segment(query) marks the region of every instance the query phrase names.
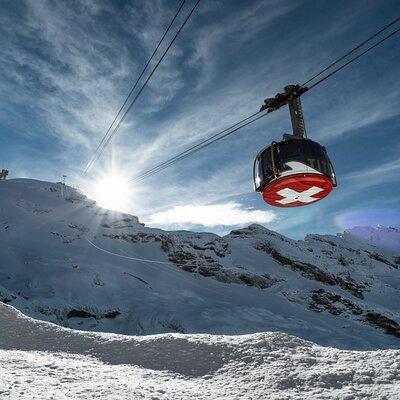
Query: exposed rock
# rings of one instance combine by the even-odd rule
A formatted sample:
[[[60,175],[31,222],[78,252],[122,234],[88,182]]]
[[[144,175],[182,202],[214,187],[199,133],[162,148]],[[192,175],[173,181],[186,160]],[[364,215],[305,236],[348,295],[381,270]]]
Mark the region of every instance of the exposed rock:
[[[309,308],[314,311],[319,312],[326,311],[333,315],[340,315],[344,313],[350,313],[356,316],[362,316],[361,321],[365,321],[376,328],[384,330],[388,334],[400,338],[400,325],[395,321],[379,313],[369,311],[367,312],[363,310],[360,306],[337,294],[328,292],[322,289],[312,291],[312,303],[309,304]]]
[[[83,233],[88,231],[88,228],[82,225],[83,224],[75,223],[69,223],[68,226],[69,227],[73,229],[75,229]]]
[[[333,275],[314,265],[307,263],[295,261],[283,255],[276,250],[268,243],[257,243],[254,247],[271,255],[273,259],[280,263],[281,265],[286,266],[299,273],[305,277],[331,286],[337,285],[353,294],[355,296],[362,299],[363,295],[362,291],[364,287],[356,283],[351,277],[343,278],[342,277]]]
[[[121,314],[118,310],[112,310],[102,314],[98,314],[90,312],[85,310],[79,309],[72,309],[67,313],[66,317],[67,319],[74,318],[85,318],[83,319],[89,318],[100,319],[104,318],[108,319],[112,319],[116,317]]]
[[[309,304],[309,308],[316,312],[327,311],[333,315],[339,315],[346,311],[351,313],[354,315],[361,315],[363,312],[362,308],[356,304],[344,298],[338,294],[327,292],[323,289],[319,289],[312,292],[312,303]]]
[[[115,318],[116,317],[121,314],[118,310],[112,310],[114,311],[110,311],[104,314],[104,318],[111,319]]]
[[[167,329],[177,333],[185,333],[185,329],[184,328],[181,324],[173,322],[169,322],[165,321],[167,322],[160,322],[160,325]]]
[[[74,318],[93,318],[97,319],[98,318],[97,315],[84,310],[71,309],[67,314],[67,319]]]
[[[373,326],[384,330],[385,332],[386,333],[394,336],[400,338],[400,325],[395,321],[386,317],[386,316],[380,314],[375,312],[368,312],[366,315],[366,321],[369,323]]]
[[[368,256],[372,259],[383,263],[397,269],[398,267],[396,264],[391,262],[376,252],[372,253],[368,251],[365,251],[370,255]]]

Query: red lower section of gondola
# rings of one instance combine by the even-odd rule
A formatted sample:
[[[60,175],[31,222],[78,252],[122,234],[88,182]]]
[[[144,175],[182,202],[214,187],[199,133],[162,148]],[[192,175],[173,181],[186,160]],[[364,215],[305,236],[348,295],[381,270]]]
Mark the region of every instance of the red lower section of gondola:
[[[264,201],[273,206],[280,207],[295,207],[308,205],[318,201],[329,195],[333,187],[331,180],[322,174],[308,173],[306,174],[299,174],[282,177],[277,179],[270,183],[263,189],[262,194]]]

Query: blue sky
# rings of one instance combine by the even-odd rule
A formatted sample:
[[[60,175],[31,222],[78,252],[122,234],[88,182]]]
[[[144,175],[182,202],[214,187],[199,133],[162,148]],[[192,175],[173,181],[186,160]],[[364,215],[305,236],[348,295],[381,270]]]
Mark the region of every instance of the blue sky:
[[[186,147],[258,110],[264,99],[280,91],[286,84],[303,82],[320,69],[400,14],[400,3],[396,1],[318,1],[203,1],[102,158],[93,170],[90,180],[81,178],[81,172],[112,120],[145,62],[181,1],[2,1],[0,20],[0,135],[0,167],[10,169],[10,176],[57,181],[66,173],[68,182],[92,194],[93,182],[106,175],[111,166],[123,176],[130,177],[172,156]],[[325,200],[307,207],[285,210],[269,207],[252,190],[252,162],[259,149],[291,130],[287,107],[143,182],[134,184],[122,210],[138,215],[141,220],[164,228],[193,229],[224,233],[235,227],[257,222],[294,238],[301,238],[307,233],[334,233],[355,225],[400,225],[400,87],[400,34],[302,97],[308,135],[327,147],[339,180],[339,187]],[[184,15],[193,2],[188,1]]]

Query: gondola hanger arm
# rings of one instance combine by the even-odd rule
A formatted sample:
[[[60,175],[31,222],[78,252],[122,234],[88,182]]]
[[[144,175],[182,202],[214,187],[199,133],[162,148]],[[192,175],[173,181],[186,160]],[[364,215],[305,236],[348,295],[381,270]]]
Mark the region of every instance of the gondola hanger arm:
[[[268,98],[264,100],[264,104],[259,111],[263,111],[267,110],[267,113],[272,112],[287,104],[289,108],[292,126],[292,134],[288,135],[289,134],[284,135],[285,138],[302,138],[306,136],[305,126],[303,114],[301,105],[300,96],[308,90],[308,88],[297,84],[298,85],[286,85],[283,93],[279,93],[273,98]]]
[[[298,98],[308,90],[308,87],[303,87],[297,84],[298,85],[290,85],[285,87],[285,91],[277,94],[272,98],[268,98],[264,100],[264,103],[260,109],[260,111],[265,111],[266,109],[268,113],[272,112],[280,108],[285,105],[290,101]]]

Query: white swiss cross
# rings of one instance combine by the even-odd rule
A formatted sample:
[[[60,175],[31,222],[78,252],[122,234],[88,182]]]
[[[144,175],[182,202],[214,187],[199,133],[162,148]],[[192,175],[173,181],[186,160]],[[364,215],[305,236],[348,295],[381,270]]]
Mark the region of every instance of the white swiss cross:
[[[302,192],[298,192],[295,190],[288,188],[283,189],[277,192],[283,199],[275,201],[281,204],[289,204],[295,202],[310,203],[314,201],[318,200],[318,198],[313,198],[312,196],[324,190],[324,189],[314,186]]]

